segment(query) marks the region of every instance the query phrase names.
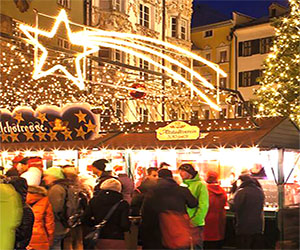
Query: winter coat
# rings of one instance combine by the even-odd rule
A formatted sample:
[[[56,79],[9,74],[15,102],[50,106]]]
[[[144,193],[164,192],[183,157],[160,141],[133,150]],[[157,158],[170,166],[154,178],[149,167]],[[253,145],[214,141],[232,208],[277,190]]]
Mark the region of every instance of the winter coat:
[[[205,224],[205,218],[208,211],[209,204],[209,200],[208,191],[206,186],[200,179],[198,174],[192,179],[187,179],[182,182],[186,185],[193,195],[198,201],[198,207],[194,208],[187,208],[187,211],[191,219],[194,226],[204,226]]]
[[[29,186],[28,193],[26,202],[31,206],[34,213],[35,219],[32,236],[31,240],[29,244],[29,249],[41,250],[45,250],[49,249],[51,244],[52,244],[55,226],[54,221],[54,216],[51,205],[47,196],[47,191],[45,188],[38,186]]]
[[[232,202],[230,203],[231,209],[235,212],[236,220],[236,231],[237,235],[244,235],[261,234],[263,229],[263,217],[264,195],[263,190],[257,186],[253,180],[249,175],[249,178],[245,179],[240,186],[234,197]]]
[[[118,202],[123,199],[122,194],[118,192],[109,190],[100,190],[99,193],[90,200],[89,204],[82,217],[82,223],[89,226],[93,226],[99,224],[103,220],[114,204]],[[124,199],[119,205],[114,212],[104,227],[101,231],[100,235],[100,239],[115,239],[124,240],[124,232],[129,231],[130,226],[130,222],[128,217],[129,213],[129,204]]]
[[[103,172],[99,178],[97,179],[97,183],[95,187],[94,186],[94,191],[93,196],[96,196],[100,190],[100,187],[103,182],[108,179],[112,178],[119,179],[113,176],[110,176],[112,175],[108,172]]]
[[[205,219],[204,233],[203,238],[204,236],[204,241],[216,241],[223,240],[224,238],[225,231],[226,215],[225,207],[227,199],[227,195],[223,188],[220,185],[212,183],[207,185],[208,190],[209,194],[209,207],[208,212]]]
[[[15,249],[25,250],[27,246],[28,246],[31,239],[32,235],[33,226],[35,218],[34,219],[34,214],[31,208],[28,204],[24,204],[23,207],[23,212],[22,221],[20,225],[16,230],[16,236]]]
[[[123,199],[127,201],[130,205],[131,204],[133,191],[134,191],[134,182],[129,178],[127,174],[119,174],[118,176],[118,180],[120,181],[122,185],[122,189]]]
[[[69,232],[69,228],[67,228],[63,225],[62,220],[62,215],[65,211],[65,205],[66,197],[67,193],[65,187],[67,187],[71,183],[69,180],[65,179],[60,179],[53,182],[48,191],[48,197],[52,207],[54,215],[55,221],[55,228],[54,235],[64,235],[68,233]]]
[[[23,212],[22,202],[20,196],[12,185],[7,183],[0,183],[0,249],[5,249],[10,250],[14,248],[15,240],[15,231],[17,227],[21,224]]]
[[[145,196],[146,196],[152,192],[154,188],[156,183],[147,179],[145,179],[141,184],[140,186],[139,186],[134,190],[131,205],[131,215],[136,216],[141,215],[141,210]]]
[[[174,211],[178,212],[182,214],[187,214],[186,207],[195,208],[198,204],[197,200],[186,187],[182,187],[177,184],[172,178],[160,179],[159,178],[157,186],[154,189],[152,195],[146,197],[142,211],[142,215],[141,236],[144,249],[162,249],[163,247],[161,239],[160,223],[159,219],[159,215],[164,212],[169,211]]]
[[[32,235],[32,231],[34,222],[34,216],[33,212],[31,208],[27,203],[26,205],[26,199],[28,188],[27,182],[25,178],[19,177],[10,177],[10,182],[14,187],[21,197],[23,208],[23,214],[21,224],[16,228],[16,232],[15,237],[16,238],[15,245],[15,249],[26,249],[30,241]]]

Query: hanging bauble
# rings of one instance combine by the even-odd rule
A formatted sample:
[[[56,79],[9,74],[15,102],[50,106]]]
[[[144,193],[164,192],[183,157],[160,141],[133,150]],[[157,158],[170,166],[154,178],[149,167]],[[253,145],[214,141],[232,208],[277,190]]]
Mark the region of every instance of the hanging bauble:
[[[134,84],[130,87],[137,90],[131,90],[129,94],[130,94],[130,96],[136,99],[140,99],[146,96],[146,92],[144,92],[146,89],[145,85],[141,84]]]

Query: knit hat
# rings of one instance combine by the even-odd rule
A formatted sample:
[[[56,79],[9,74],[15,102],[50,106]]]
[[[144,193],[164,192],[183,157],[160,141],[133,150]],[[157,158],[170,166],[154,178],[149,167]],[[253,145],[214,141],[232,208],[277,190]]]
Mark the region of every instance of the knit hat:
[[[43,163],[41,158],[39,157],[35,157],[28,159],[27,164],[28,164],[28,168],[34,167],[38,168],[42,170],[43,168]]]
[[[92,166],[98,169],[98,170],[105,171],[106,163],[107,163],[109,162],[105,159],[101,159],[94,161],[92,164]]]
[[[55,167],[51,167],[44,171],[44,175],[48,175],[52,176],[57,179],[63,179],[65,178],[63,172],[61,168]]]
[[[183,170],[192,175],[192,179],[193,178],[197,175],[197,172],[191,164],[182,164],[179,168],[179,170]]]
[[[113,178],[110,178],[106,180],[100,185],[100,189],[105,190],[110,190],[115,191],[121,193],[122,189],[122,184],[117,179]]]
[[[217,183],[218,179],[218,173],[214,171],[209,171],[206,176],[206,182],[209,183]]]
[[[26,172],[22,173],[21,177],[25,178],[27,181],[28,185],[36,185],[36,186],[40,185],[42,176],[42,169],[41,169],[37,167],[30,167]]]
[[[158,174],[159,178],[163,178],[164,179],[169,178],[173,178],[173,176],[172,171],[171,171],[167,169],[160,169],[158,172]]]

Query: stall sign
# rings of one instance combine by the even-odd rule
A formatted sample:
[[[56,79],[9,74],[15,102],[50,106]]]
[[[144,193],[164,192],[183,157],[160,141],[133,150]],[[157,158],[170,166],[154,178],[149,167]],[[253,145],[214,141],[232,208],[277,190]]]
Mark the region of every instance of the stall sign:
[[[158,128],[156,131],[156,135],[157,139],[162,141],[173,140],[194,140],[198,139],[200,135],[200,131],[199,127],[195,126],[192,126],[184,122],[180,121],[175,121],[162,128]]]
[[[98,120],[93,113],[92,113],[88,104],[69,104],[61,108],[53,105],[43,105],[34,110],[28,107],[18,107],[12,113],[6,109],[1,109],[0,134],[1,143],[37,142],[48,141],[64,141],[89,140],[95,137],[99,128]]]

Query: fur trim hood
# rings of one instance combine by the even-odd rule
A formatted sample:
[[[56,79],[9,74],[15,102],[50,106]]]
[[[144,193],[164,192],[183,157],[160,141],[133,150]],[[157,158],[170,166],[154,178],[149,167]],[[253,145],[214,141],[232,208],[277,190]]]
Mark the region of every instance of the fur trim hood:
[[[45,196],[47,196],[47,191],[44,187],[40,186],[29,186],[28,189],[28,193],[35,194],[39,194]]]

